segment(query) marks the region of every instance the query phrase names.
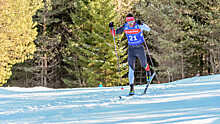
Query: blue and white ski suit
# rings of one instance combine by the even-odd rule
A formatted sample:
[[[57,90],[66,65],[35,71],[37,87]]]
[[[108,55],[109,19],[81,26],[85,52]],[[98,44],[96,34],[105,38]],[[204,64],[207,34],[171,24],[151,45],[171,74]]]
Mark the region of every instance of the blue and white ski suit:
[[[129,73],[128,78],[129,76],[129,83],[131,86],[134,82],[134,78],[135,64],[136,58],[137,56],[141,63],[141,66],[145,68],[147,63],[147,59],[146,54],[144,50],[144,46],[142,45],[143,41],[144,43],[143,30],[148,31],[152,30],[151,29],[150,27],[145,24],[141,25],[138,25],[136,21],[134,25],[132,26],[134,27],[130,27],[128,23],[125,24],[121,27],[116,30],[116,34],[118,34],[124,32],[125,32],[126,36],[127,36],[129,48],[128,49],[128,57]]]

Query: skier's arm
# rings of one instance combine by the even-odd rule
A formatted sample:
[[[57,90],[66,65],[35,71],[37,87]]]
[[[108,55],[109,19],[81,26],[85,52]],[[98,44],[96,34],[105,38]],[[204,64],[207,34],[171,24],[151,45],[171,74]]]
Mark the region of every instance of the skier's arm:
[[[109,28],[111,28],[111,33],[114,37],[116,34],[119,34],[123,32],[124,32],[124,26],[126,25],[124,25],[119,28],[115,30],[113,27],[114,27],[114,23],[112,22],[109,23]]]
[[[143,25],[140,25],[142,32],[144,30],[149,32],[151,29],[149,26],[143,23]]]
[[[117,29],[116,30],[116,34],[119,34],[124,32],[125,23],[124,25]]]
[[[142,31],[144,30],[149,32],[151,29],[149,26],[143,23],[139,20],[137,20],[137,23],[140,27]]]

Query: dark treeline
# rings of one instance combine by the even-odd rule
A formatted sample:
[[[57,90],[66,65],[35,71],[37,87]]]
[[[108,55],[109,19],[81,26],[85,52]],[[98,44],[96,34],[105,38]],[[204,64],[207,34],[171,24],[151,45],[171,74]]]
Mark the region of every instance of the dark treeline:
[[[135,18],[140,20],[151,27],[151,32],[144,32],[145,39],[149,48],[160,82],[167,82],[195,76],[200,76],[220,73],[220,2],[217,0],[160,0],[144,0],[146,1],[134,0],[129,2],[125,0],[76,0],[43,0],[44,7],[37,10],[36,14],[33,16],[33,20],[37,22],[38,36],[34,42],[36,45],[36,51],[33,59],[27,60],[23,63],[16,64],[12,69],[13,74],[5,85],[29,87],[36,86],[41,86],[57,88],[68,87],[94,87],[101,83],[105,86],[115,86],[120,85],[119,79],[119,75],[113,40],[108,25],[109,22],[113,21],[117,28],[125,23],[125,17],[128,12],[132,12],[135,16]],[[127,41],[125,36],[121,33],[116,39],[121,71],[124,85],[128,83],[127,75],[128,71],[127,58]],[[141,67],[138,62],[136,66],[136,71],[141,70]],[[138,74],[145,75],[145,73],[140,74],[136,72],[136,77],[139,78]],[[141,83],[137,80],[136,84]]]

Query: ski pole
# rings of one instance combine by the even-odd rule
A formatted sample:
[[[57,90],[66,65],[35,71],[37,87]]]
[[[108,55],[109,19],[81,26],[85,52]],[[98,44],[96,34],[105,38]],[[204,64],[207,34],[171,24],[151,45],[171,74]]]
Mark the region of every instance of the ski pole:
[[[121,89],[124,89],[122,85],[122,82],[120,70],[118,57],[117,52],[116,44],[114,35],[113,34],[113,37],[115,49],[117,61],[119,72],[120,79],[121,85],[122,86]],[[113,28],[111,29],[113,33],[114,34],[113,30]]]
[[[150,58],[150,60],[152,64],[154,71],[156,72],[152,59],[147,45],[145,39],[146,38],[143,38],[144,40],[145,45],[149,56]],[[157,79],[158,83],[157,81],[158,85],[160,82],[158,79],[157,72],[155,75]],[[142,33],[143,37],[144,35],[143,34],[143,30]]]

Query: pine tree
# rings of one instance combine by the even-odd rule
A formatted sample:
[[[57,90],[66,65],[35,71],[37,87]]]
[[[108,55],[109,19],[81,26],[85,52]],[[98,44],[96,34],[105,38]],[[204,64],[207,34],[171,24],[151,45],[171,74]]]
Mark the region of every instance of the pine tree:
[[[219,20],[219,16],[217,16],[218,12],[216,10],[216,4],[219,8],[219,2],[215,1],[208,1],[205,0],[195,1],[186,0],[178,2],[175,3],[175,7],[182,9],[181,15],[182,13],[181,22],[182,22],[181,27],[183,32],[184,31],[185,32],[185,36],[183,38],[183,42],[182,47],[186,49],[186,53],[187,58],[185,59],[188,64],[187,68],[186,66],[186,71],[188,72],[188,76],[193,76],[196,74],[203,75],[210,74],[215,70],[210,68],[210,59],[211,55],[210,50],[212,50],[213,49],[208,46],[212,45],[217,46],[217,41],[218,37],[212,38],[214,37],[210,37],[210,34],[214,31],[215,31],[217,27],[214,27],[214,25],[218,26],[217,25],[216,21]]]
[[[159,66],[156,71],[157,71],[162,79],[161,81],[164,82],[163,78],[168,78],[170,81],[172,77],[168,77],[174,73],[175,69],[173,66],[175,56],[172,55],[176,52],[174,52],[174,44],[170,43],[175,40],[173,39],[175,35],[173,29],[176,29],[174,24],[173,26],[172,23],[172,19],[171,21],[166,10],[166,8],[168,8],[166,1],[152,1],[150,2],[140,2],[137,6],[137,11],[140,15],[140,17],[139,17],[144,23],[148,24],[151,28],[152,29],[150,33],[144,33],[149,49],[151,52],[151,56],[155,59],[154,63],[158,62]]]
[[[36,50],[35,45],[33,41],[36,37],[37,33],[36,28],[32,28],[37,24],[33,22],[32,17],[35,13],[38,8],[42,6],[42,4],[37,0],[28,0],[24,1],[16,0],[9,0],[7,1],[0,1],[0,16],[1,14],[0,23],[0,46],[1,50],[0,55],[0,64],[1,62],[0,69],[0,86],[1,86],[8,81],[7,80],[11,75],[12,74],[11,69],[12,65],[22,62],[27,59],[31,59],[32,55],[35,51]]]
[[[218,46],[218,36],[215,37],[216,32],[215,32],[218,27],[217,20],[219,20],[218,11],[219,6],[219,2],[215,1],[208,1],[204,0],[196,1],[186,0],[176,1],[174,0],[156,1],[157,0],[149,2],[143,2],[137,6],[142,18],[152,24],[152,34],[150,34],[149,39],[150,42],[155,42],[152,45],[156,60],[159,64],[158,70],[160,75],[163,79],[167,78],[169,82],[170,81],[182,78],[194,76],[199,73],[199,75],[210,74],[214,69],[216,70],[214,66],[219,64],[214,57],[215,56],[217,58],[215,53],[210,51],[214,49],[218,51],[216,46]],[[212,69],[209,67],[211,62]]]
[[[29,86],[35,86],[37,85],[51,87],[66,87],[66,86],[61,79],[61,77],[73,77],[64,70],[66,66],[73,64],[74,63],[69,63],[68,65],[62,62],[66,62],[63,58],[66,54],[70,53],[66,45],[69,39],[70,40],[73,34],[72,34],[71,30],[68,26],[72,23],[69,13],[75,10],[75,6],[78,1],[68,0],[44,0],[44,7],[38,11],[34,18],[38,23],[37,27],[38,27],[39,34],[35,42],[37,46],[37,51],[34,57],[33,61],[26,62],[26,66],[23,70],[28,72],[28,76],[24,73],[23,73],[18,70],[19,74],[24,74],[23,78],[29,78],[27,82]]]
[[[74,36],[73,40],[69,42],[71,53],[72,58],[66,56],[66,62],[70,64],[71,63],[77,63],[78,61],[79,67],[74,67],[76,66],[70,67],[66,67],[67,71],[76,76],[71,79],[63,79],[70,86],[74,85],[75,86],[98,86],[99,82],[106,86],[120,85],[116,56],[115,56],[113,39],[110,33],[110,28],[109,30],[108,24],[111,20],[116,22],[116,12],[114,12],[114,4],[112,4],[112,1],[103,1],[97,0],[93,1],[84,2],[82,1],[78,3],[75,11],[71,13],[72,20],[75,25],[71,25]],[[127,68],[123,62],[127,57],[123,55],[126,53],[126,49],[124,48],[122,43],[120,47],[118,47],[118,52],[119,56],[124,56],[120,60],[120,66],[123,77],[127,72]]]
[[[67,46],[65,51],[63,54],[63,62],[66,64],[62,67],[66,70],[67,74],[63,75],[62,76],[62,81],[69,87],[79,87],[86,86],[86,84],[85,83],[87,78],[86,78],[82,76],[83,70],[82,66],[80,64],[79,57],[77,54],[79,51],[76,49],[74,49],[76,45],[77,47],[79,44],[77,43],[79,39],[83,39],[84,37],[83,31],[82,28],[85,27],[84,21],[85,23],[87,16],[88,18],[88,13],[85,9],[85,5],[83,5],[88,3],[88,1],[86,0],[81,0],[79,1],[74,1],[73,9],[70,10],[68,15],[71,19],[71,23],[68,23],[68,31],[69,29],[72,35],[67,39],[68,42],[66,46]]]
[[[47,87],[60,87],[60,83],[61,81],[59,75],[59,66],[61,62],[61,53],[62,51],[60,46],[62,45],[61,38],[61,33],[57,31],[57,26],[54,24],[60,22],[59,18],[54,17],[54,13],[58,13],[59,11],[52,8],[54,4],[49,0],[43,0],[44,6],[42,9],[38,10],[38,13],[36,14],[34,19],[36,19],[38,23],[39,34],[36,41],[35,42],[37,46],[38,50],[35,55],[34,57],[35,61],[34,60],[35,64],[33,74],[36,75],[32,77],[32,82],[36,83],[35,84],[35,85],[39,85]],[[38,66],[41,65],[40,67]]]
[[[37,10],[36,14],[33,17],[34,21],[35,21],[39,24],[35,26],[38,28],[38,32],[37,39],[33,42],[35,42],[37,51],[35,53],[32,60],[28,60],[21,64],[18,64],[13,67],[13,71],[14,73],[10,79],[8,83],[8,84],[13,85],[26,86],[24,87],[33,86],[38,86],[53,87],[57,88],[58,87],[63,87],[59,85],[61,85],[61,81],[59,77],[60,72],[59,70],[59,66],[61,62],[61,54],[60,52],[62,51],[60,46],[62,45],[61,38],[61,33],[56,30],[56,25],[54,24],[60,21],[58,18],[53,17],[54,15],[57,11],[52,9],[52,4],[51,0],[43,0],[43,7]]]
[[[93,48],[97,49],[99,51],[93,51],[99,56],[96,56],[93,60],[94,64],[92,64],[97,66],[94,70],[93,72],[97,73],[101,76],[97,80],[103,83],[104,85],[108,86],[112,86],[118,85],[120,84],[119,79],[119,73],[115,52],[113,39],[111,33],[110,35],[108,24],[110,20],[112,20],[117,23],[116,19],[119,17],[115,16],[116,12],[112,12],[112,8],[116,7],[115,6],[113,2],[116,2],[114,1],[106,1],[98,0],[94,2],[89,3],[92,11],[89,11],[92,16],[92,21],[88,21],[90,22],[88,23],[92,25],[92,29],[90,34],[91,38],[88,39],[92,39],[96,42],[95,43]],[[127,66],[127,62],[123,62],[127,57],[125,54],[127,50],[126,51],[126,46],[127,42],[125,41],[118,45],[117,46],[117,51],[118,53],[120,66],[121,76],[124,76],[128,71]],[[97,69],[101,69],[98,72]],[[105,5],[111,5],[109,6],[105,7],[107,6]],[[124,83],[125,81],[127,79],[124,79]],[[115,42],[118,43],[118,41]],[[96,77],[96,75],[93,76]],[[98,61],[101,60],[100,62]]]

